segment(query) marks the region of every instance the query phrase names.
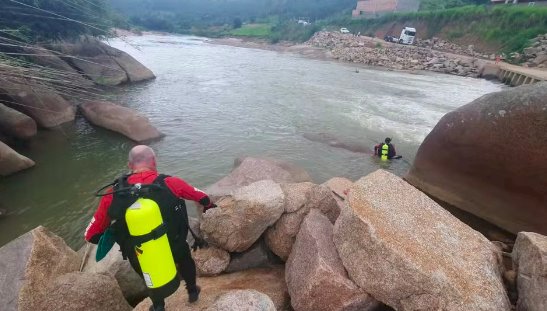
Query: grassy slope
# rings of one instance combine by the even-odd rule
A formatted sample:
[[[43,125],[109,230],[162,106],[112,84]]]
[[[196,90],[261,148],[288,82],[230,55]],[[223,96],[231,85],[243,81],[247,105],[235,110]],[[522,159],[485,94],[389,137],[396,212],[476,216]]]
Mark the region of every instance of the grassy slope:
[[[234,29],[228,32],[229,35],[234,36],[250,37],[263,38],[267,38],[271,35],[272,31],[272,24],[245,24],[240,28]]]
[[[529,40],[540,34],[547,34],[547,7],[498,6],[494,7],[478,6],[468,6],[440,11],[424,11],[412,13],[391,14],[375,19],[368,19],[352,20],[348,18],[330,21],[331,23],[340,26],[347,26],[354,32],[360,32],[364,34],[378,34],[377,30],[386,30],[388,25],[421,25],[422,31],[418,34],[423,38],[428,38],[434,36],[440,36],[453,41],[469,42],[469,38],[475,38],[476,43],[487,43],[483,46],[489,46],[504,52],[520,51],[529,44]],[[401,27],[397,27],[392,33],[400,32]]]

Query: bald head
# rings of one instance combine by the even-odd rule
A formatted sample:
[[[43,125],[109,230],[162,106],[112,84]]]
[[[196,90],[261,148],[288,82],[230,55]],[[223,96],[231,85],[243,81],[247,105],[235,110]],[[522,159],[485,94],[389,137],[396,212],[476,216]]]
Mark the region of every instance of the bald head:
[[[138,145],[131,149],[130,153],[129,151],[128,164],[129,168],[134,172],[137,172],[147,170],[151,170],[156,171],[156,157],[155,153],[152,148],[144,145]]]

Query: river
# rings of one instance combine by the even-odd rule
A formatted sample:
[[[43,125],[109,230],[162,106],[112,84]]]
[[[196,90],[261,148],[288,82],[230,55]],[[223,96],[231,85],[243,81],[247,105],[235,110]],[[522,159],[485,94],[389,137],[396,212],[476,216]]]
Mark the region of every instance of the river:
[[[177,36],[146,35],[110,42],[113,46],[128,52],[157,74],[155,81],[128,86],[107,94],[112,100],[137,110],[148,116],[154,125],[167,137],[150,145],[157,150],[161,172],[180,176],[200,188],[214,182],[229,172],[235,158],[243,155],[266,156],[290,161],[308,170],[316,182],[320,183],[336,175],[356,179],[381,167],[402,176],[407,171],[421,142],[444,114],[485,94],[500,90],[502,85],[483,80],[431,73],[415,74],[380,70],[331,61],[309,59],[293,54],[212,44],[201,38]],[[52,131],[42,131],[29,145],[17,149],[37,162],[36,168],[0,180],[0,208],[8,209],[8,215],[0,220],[0,246],[40,224],[51,229],[76,248],[83,244],[82,235],[98,201],[92,194],[95,190],[125,172],[127,151],[135,144],[120,135],[91,126],[79,117],[75,122]],[[391,137],[403,159],[383,164],[367,154],[353,152],[306,139],[303,135],[326,133],[346,143],[370,146],[387,136]]]

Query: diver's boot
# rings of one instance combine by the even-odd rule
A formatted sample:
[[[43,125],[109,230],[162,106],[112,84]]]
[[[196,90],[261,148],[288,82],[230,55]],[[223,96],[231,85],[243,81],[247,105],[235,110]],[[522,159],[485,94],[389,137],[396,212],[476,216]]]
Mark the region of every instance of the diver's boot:
[[[187,287],[188,296],[188,300],[190,303],[194,303],[195,302],[199,299],[199,294],[200,296],[201,288],[198,286],[196,285],[192,287]]]
[[[157,306],[152,305],[151,307],[150,305],[149,311],[165,311],[165,307],[163,305]]]

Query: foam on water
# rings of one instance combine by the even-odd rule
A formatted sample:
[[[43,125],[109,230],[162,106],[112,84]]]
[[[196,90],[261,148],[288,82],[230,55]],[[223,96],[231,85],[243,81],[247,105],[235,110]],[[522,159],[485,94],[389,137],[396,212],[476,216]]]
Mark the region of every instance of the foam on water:
[[[445,114],[487,93],[494,92],[500,90],[502,86],[484,80],[469,78],[457,78],[435,74],[424,73],[408,79],[398,79],[397,83],[381,79],[383,94],[373,93],[365,94],[351,111],[347,113],[348,118],[356,120],[365,128],[382,132],[389,133],[399,140],[420,144],[436,124]]]

